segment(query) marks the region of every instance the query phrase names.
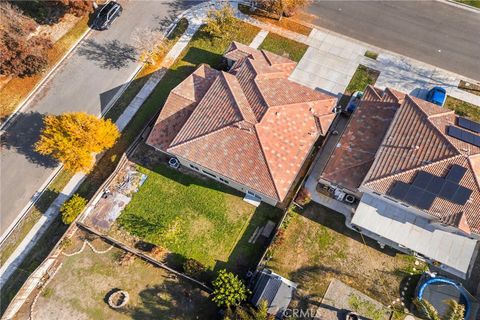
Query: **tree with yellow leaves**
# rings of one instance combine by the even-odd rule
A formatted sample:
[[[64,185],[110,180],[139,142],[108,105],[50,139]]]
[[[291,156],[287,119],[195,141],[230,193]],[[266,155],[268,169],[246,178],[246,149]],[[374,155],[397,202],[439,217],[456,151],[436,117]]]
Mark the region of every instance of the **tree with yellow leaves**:
[[[93,154],[101,152],[113,146],[120,134],[117,128],[111,120],[100,119],[93,115],[81,112],[73,112],[59,115],[49,115],[44,118],[44,127],[41,134],[40,139],[35,145],[36,151],[43,155],[49,155],[62,162],[65,168],[72,172],[88,172],[92,168],[94,161]]]

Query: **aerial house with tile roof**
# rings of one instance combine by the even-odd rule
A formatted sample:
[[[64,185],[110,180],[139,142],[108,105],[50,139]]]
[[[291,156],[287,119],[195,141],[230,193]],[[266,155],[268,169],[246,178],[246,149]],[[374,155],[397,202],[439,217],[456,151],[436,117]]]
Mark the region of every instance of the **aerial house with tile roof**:
[[[341,189],[361,197],[350,222],[356,229],[382,243],[422,257],[448,272],[467,279],[479,249],[480,225],[480,124],[455,115],[454,111],[440,107],[420,99],[388,89],[382,91],[368,86],[363,98],[328,161],[319,179],[319,184]]]
[[[235,42],[233,42],[224,56],[230,68],[228,72],[215,70],[206,65],[201,65],[187,78],[172,90],[147,140],[147,144],[178,159],[181,164],[241,191],[259,200],[276,206],[285,199],[318,138],[327,134],[330,125],[335,116],[332,111],[336,103],[336,98],[287,80],[297,63],[264,50],[259,51]]]

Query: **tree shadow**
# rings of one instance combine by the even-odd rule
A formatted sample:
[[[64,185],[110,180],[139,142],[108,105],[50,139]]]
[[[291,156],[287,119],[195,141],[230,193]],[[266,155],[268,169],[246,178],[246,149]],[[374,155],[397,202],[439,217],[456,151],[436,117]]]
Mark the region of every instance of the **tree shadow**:
[[[17,6],[22,12],[22,13],[31,18],[39,24],[46,25],[52,25],[58,23],[66,13],[68,8],[64,5],[58,1],[53,2],[45,1],[16,1],[10,0],[9,2],[13,5]]]
[[[35,151],[35,144],[38,140],[42,129],[43,129],[43,119],[45,115],[35,112],[30,112],[26,113],[19,113],[11,125],[7,127],[7,128],[1,137],[1,145],[2,149],[13,150],[18,153],[24,155],[29,162],[47,168],[55,168],[58,164],[58,162],[49,156],[44,156]]]
[[[210,301],[205,293],[194,285],[183,280],[165,279],[164,283],[148,286],[138,293],[139,301],[136,306],[128,306],[118,311],[134,319],[211,319],[215,319],[217,314],[215,305]]]
[[[104,69],[121,69],[127,67],[132,62],[136,61],[137,50],[131,45],[115,40],[108,40],[103,43],[100,43],[92,39],[85,40],[77,51],[80,56],[84,56],[89,60],[93,61],[100,67]]]
[[[161,16],[157,16],[153,19],[158,23],[158,28],[154,29],[156,31],[162,31],[173,23],[180,13],[194,5],[207,1],[205,0],[179,0],[177,1],[172,1],[168,4],[168,8],[166,13]]]

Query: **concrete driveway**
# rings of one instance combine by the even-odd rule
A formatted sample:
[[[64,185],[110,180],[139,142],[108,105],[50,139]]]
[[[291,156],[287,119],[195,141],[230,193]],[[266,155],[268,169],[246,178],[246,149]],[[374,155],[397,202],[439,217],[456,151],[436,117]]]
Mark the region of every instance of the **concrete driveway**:
[[[70,111],[83,111],[93,114],[100,115],[120,87],[129,80],[139,65],[136,59],[137,53],[132,44],[131,36],[135,28],[159,29],[174,17],[176,12],[187,8],[193,2],[170,1],[121,1],[124,8],[122,16],[114,22],[110,30],[102,31],[94,31],[85,39],[38,93],[36,96],[2,135],[2,146],[0,168],[1,179],[0,186],[0,234],[3,234],[58,165],[49,158],[38,155],[33,149],[33,144],[37,141],[42,123],[42,119],[45,114],[58,114]]]

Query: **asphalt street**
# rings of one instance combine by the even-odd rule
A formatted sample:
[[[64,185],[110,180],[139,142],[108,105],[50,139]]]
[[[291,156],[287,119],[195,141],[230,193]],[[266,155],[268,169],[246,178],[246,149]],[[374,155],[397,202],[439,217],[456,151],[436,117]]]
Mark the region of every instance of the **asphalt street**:
[[[1,169],[0,234],[4,232],[36,192],[53,172],[57,164],[48,158],[40,156],[33,150],[33,144],[37,141],[42,123],[42,117],[46,114],[58,114],[69,111],[82,111],[99,115],[120,87],[127,82],[139,64],[135,59],[137,53],[133,47],[132,34],[136,28],[141,30],[161,28],[176,12],[184,7],[181,1],[121,1],[124,10],[122,15],[115,21],[110,29],[105,31],[93,31],[77,48],[46,84],[36,97],[7,129],[2,139],[2,145],[0,165]]]
[[[313,23],[325,28],[391,51],[416,59],[468,77],[473,79],[480,80],[480,11],[474,12],[462,9],[437,1],[336,1],[314,0],[308,11],[318,17]]]

